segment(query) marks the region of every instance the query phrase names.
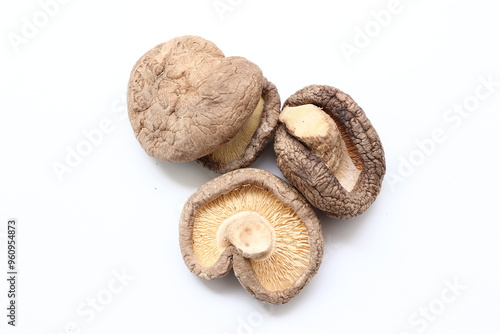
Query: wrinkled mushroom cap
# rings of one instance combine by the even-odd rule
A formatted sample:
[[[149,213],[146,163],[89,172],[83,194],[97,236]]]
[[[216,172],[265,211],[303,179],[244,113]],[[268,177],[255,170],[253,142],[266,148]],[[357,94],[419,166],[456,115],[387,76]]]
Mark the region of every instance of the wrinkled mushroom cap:
[[[231,141],[215,151],[199,159],[198,162],[207,168],[219,173],[225,173],[240,168],[249,166],[252,163],[261,155],[271,137],[277,128],[281,102],[276,86],[265,79],[262,92],[261,109],[259,113],[254,112],[247,122],[240,131]],[[249,123],[254,122],[254,124]]]
[[[233,268],[235,274],[242,285],[249,293],[259,300],[275,304],[285,303],[300,292],[318,270],[323,255],[323,239],[319,221],[309,203],[291,186],[276,176],[264,170],[247,168],[233,171],[225,174],[208,182],[192,195],[185,204],[180,221],[180,243],[182,255],[187,266],[193,273],[205,279],[214,279],[224,276]],[[234,221],[241,224],[234,229],[228,228]]]
[[[128,90],[128,102],[129,116],[133,130],[140,144],[149,155],[164,161],[192,161],[207,155],[223,144],[228,142],[236,135],[255,109],[261,97],[264,83],[262,72],[256,65],[241,57],[224,57],[223,53],[211,42],[196,36],[181,36],[159,45],[150,50],[138,60],[131,73]]]
[[[277,158],[277,163],[284,176],[306,197],[311,204],[332,217],[345,219],[354,217],[362,213],[373,203],[380,191],[386,168],[383,147],[376,131],[362,109],[349,95],[334,87],[321,85],[312,85],[299,90],[285,101],[283,108],[309,105],[313,105],[321,109],[333,120],[341,135],[349,163],[357,170],[356,177],[349,188],[344,187],[330,167],[301,140],[293,136],[285,124],[280,123],[276,132],[274,145]]]

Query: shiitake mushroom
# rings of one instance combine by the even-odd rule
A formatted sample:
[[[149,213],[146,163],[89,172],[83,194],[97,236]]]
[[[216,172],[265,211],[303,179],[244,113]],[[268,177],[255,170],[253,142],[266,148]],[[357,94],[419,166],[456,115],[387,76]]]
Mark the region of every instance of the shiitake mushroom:
[[[331,217],[343,219],[352,218],[366,211],[375,200],[380,191],[386,169],[384,151],[379,136],[362,109],[349,95],[334,87],[322,85],[311,85],[300,90],[285,100],[274,142],[278,167],[286,178],[304,195],[313,206],[323,211]]]
[[[137,62],[131,72],[128,88],[128,102],[129,118],[136,137],[143,148],[148,154],[160,160],[170,162],[183,162],[197,160],[206,167],[214,171],[222,173],[250,165],[261,153],[276,128],[280,105],[280,99],[275,86],[265,78],[257,65],[242,57],[227,57],[211,42],[197,36],[182,36],[170,40],[155,47],[144,54]]]
[[[209,280],[225,276],[232,269],[242,286],[252,295],[259,300],[275,304],[283,304],[298,294],[316,273],[322,260],[324,242],[319,221],[313,209],[301,194],[293,187],[272,173],[259,169],[245,168],[229,172],[209,181],[197,190],[187,201],[182,212],[179,227],[179,237],[182,256],[190,271],[202,278]]]

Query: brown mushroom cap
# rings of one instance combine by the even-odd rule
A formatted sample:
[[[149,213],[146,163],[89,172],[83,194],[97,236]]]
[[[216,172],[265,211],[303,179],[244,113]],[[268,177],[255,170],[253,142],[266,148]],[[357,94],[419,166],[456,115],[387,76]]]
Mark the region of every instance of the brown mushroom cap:
[[[256,108],[262,94],[264,79],[261,71],[256,65],[241,57],[224,57],[223,53],[211,42],[196,36],[182,36],[156,46],[139,59],[132,71],[129,82],[128,97],[129,117],[137,139],[148,154],[163,161],[191,161],[203,157],[230,140],[237,134]]]
[[[260,113],[254,112],[247,122],[248,126],[245,124],[239,134],[228,143],[217,149],[217,150],[197,160],[204,166],[218,173],[225,173],[240,168],[249,166],[252,163],[260,156],[269,140],[277,128],[281,102],[278,92],[275,85],[265,79],[262,92],[262,109]],[[253,125],[248,123],[254,122]]]
[[[323,240],[319,220],[311,207],[298,191],[275,175],[260,169],[247,168],[232,171],[210,181],[197,190],[185,204],[180,221],[180,243],[182,255],[187,266],[193,273],[205,279],[214,279],[224,276],[233,268],[235,274],[242,285],[249,293],[259,300],[275,304],[285,303],[298,294],[316,273],[321,262],[323,251]]]
[[[321,85],[312,85],[299,90],[285,101],[283,108],[310,105],[318,107],[335,122],[333,126],[340,133],[341,143],[344,148],[346,164],[350,164],[351,171],[345,173],[346,182],[339,182],[340,176],[331,168],[332,164],[325,162],[325,157],[335,160],[330,154],[321,155],[309,146],[310,141],[293,136],[285,124],[280,123],[276,132],[274,146],[277,158],[277,163],[284,176],[306,197],[311,204],[332,217],[345,219],[354,217],[362,213],[373,203],[380,191],[383,178],[386,170],[384,152],[379,136],[363,111],[351,97],[337,88]],[[325,149],[319,146],[315,147],[325,152],[329,150],[340,151],[331,145]]]

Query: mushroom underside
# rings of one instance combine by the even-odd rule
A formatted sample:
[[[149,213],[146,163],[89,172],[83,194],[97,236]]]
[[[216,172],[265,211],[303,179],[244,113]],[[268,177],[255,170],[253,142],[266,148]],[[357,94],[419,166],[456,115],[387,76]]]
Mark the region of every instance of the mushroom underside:
[[[362,161],[356,148],[343,125],[328,113],[313,104],[308,104],[292,107],[285,107],[279,117],[280,121],[284,124],[289,134],[304,144],[320,159],[321,159],[332,172],[344,189],[348,192],[352,191],[359,179],[363,166]]]
[[[348,219],[363,213],[374,201],[379,193],[385,172],[385,161],[384,152],[378,135],[364,112],[354,100],[347,94],[334,87],[322,85],[312,85],[299,90],[287,99],[284,104],[283,112],[289,108],[310,111],[308,105],[320,114],[316,117],[323,126],[311,125],[304,131],[299,130],[295,131],[283,115],[276,133],[274,144],[278,166],[284,175],[308,200],[311,204],[333,218]],[[301,117],[292,117],[291,123],[302,123],[295,121]]]
[[[221,229],[227,229],[224,223],[230,221],[235,216],[242,212],[252,212],[264,218],[269,224],[274,237],[274,241],[271,248],[265,256],[243,259],[250,262],[253,272],[261,286],[270,292],[281,291],[291,288],[307,269],[310,261],[310,247],[307,228],[294,211],[275,197],[270,191],[254,185],[243,185],[217,197],[201,207],[195,216],[192,235],[193,239],[193,251],[195,259],[204,267],[210,267],[214,265],[227,247],[235,247],[231,242],[230,238],[221,240]],[[255,228],[252,233],[257,233]]]

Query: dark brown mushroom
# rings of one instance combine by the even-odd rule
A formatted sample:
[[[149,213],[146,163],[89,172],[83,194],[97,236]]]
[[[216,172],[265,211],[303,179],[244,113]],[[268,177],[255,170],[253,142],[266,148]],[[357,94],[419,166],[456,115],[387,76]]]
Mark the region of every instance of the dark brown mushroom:
[[[312,85],[299,90],[285,101],[280,117],[280,123],[276,132],[274,146],[277,158],[277,163],[284,176],[305,196],[311,204],[334,218],[352,218],[364,212],[373,203],[380,191],[386,168],[383,148],[377,133],[363,111],[351,97],[337,88],[321,85]]]
[[[313,209],[302,195],[290,185],[271,173],[260,169],[247,168],[232,171],[210,181],[195,192],[187,201],[182,212],[179,229],[181,251],[187,267],[195,274],[205,279],[213,279],[225,276],[232,268],[241,285],[252,295],[259,300],[275,304],[285,303],[298,294],[316,273],[320,265],[323,252],[323,239],[319,221]]]
[[[128,90],[129,117],[135,134],[141,145],[148,154],[158,159],[169,162],[185,162],[199,159],[207,167],[219,172],[223,172],[248,165],[253,162],[262,151],[269,138],[276,127],[280,101],[275,87],[264,78],[258,66],[242,57],[227,57],[211,42],[196,36],[181,36],[173,39],[157,46],[149,51],[138,60],[131,73]],[[228,156],[222,148],[228,144],[232,153]],[[240,144],[231,146],[239,138]]]

